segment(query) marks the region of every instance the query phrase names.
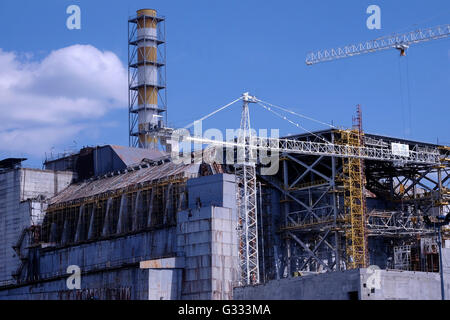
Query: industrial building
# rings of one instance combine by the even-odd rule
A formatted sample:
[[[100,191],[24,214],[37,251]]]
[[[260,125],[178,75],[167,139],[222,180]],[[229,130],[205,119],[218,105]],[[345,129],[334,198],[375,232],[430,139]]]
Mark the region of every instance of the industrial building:
[[[441,299],[442,291],[450,300],[450,230],[444,224],[449,218],[450,147],[363,132],[360,107],[352,129],[333,128],[276,139],[257,139],[253,146],[249,128],[249,105],[262,101],[245,93],[239,100],[243,103],[240,135],[231,143],[232,159],[221,161],[224,144],[217,143],[193,153],[192,161],[179,163],[170,138],[174,130],[166,127],[165,66],[165,18],[157,15],[155,10],[143,9],[129,20],[129,147],[110,145],[87,147],[76,152],[46,159],[43,170],[22,168],[23,157],[0,160],[0,299],[111,299],[115,300],[178,299],[194,300],[213,299]],[[263,174],[267,162],[261,160],[261,150],[267,150],[279,169],[275,174]],[[74,288],[69,285],[73,265],[80,269],[80,286]],[[244,162],[238,162],[240,147],[243,153]]]

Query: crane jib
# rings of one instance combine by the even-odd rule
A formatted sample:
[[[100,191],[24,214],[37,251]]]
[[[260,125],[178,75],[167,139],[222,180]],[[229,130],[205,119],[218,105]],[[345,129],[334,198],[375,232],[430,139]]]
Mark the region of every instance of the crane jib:
[[[304,154],[353,158],[358,158],[371,160],[388,161],[396,161],[408,163],[436,164],[440,164],[440,154],[438,149],[429,152],[423,151],[408,151],[409,156],[403,156],[392,152],[392,149],[384,147],[370,147],[364,146],[362,147],[327,143],[304,141],[289,139],[263,138],[255,138],[251,144],[246,144],[229,141],[224,141],[208,139],[197,137],[185,136],[184,139],[191,142],[212,145],[217,145],[228,148],[246,148],[269,151],[270,153],[278,152]]]
[[[448,37],[450,34],[450,24],[447,24],[434,27],[416,30],[401,34],[397,34],[386,36],[376,39],[340,47],[315,51],[308,54],[305,61],[307,65],[310,65],[322,62],[334,60],[361,54],[394,48],[403,51],[409,47],[409,45],[427,41],[440,39]]]

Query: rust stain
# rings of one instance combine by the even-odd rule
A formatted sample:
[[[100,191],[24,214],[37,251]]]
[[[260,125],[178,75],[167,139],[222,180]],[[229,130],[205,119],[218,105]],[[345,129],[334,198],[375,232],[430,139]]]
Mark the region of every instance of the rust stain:
[[[147,261],[141,261],[140,264],[140,268],[162,268],[162,266],[160,260],[149,260]]]

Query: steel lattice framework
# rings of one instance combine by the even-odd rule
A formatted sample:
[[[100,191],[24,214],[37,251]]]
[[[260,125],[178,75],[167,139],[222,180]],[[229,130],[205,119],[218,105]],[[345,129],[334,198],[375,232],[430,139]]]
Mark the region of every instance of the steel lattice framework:
[[[209,145],[220,155],[233,153],[236,161],[233,166],[236,174],[239,229],[240,285],[256,284],[260,281],[258,243],[258,227],[257,210],[267,213],[270,209],[266,207],[257,208],[257,178],[269,188],[279,191],[283,222],[279,230],[285,245],[272,242],[275,273],[278,279],[283,271],[290,275],[294,272],[319,272],[364,267],[369,261],[367,237],[385,236],[400,237],[412,234],[429,234],[430,230],[421,224],[420,216],[440,205],[448,192],[444,185],[448,179],[448,152],[440,146],[375,135],[364,135],[360,127],[356,136],[351,140],[353,130],[340,130],[336,128],[328,131],[310,133],[304,136],[281,138],[258,137],[250,131],[249,103],[258,103],[263,101],[246,94],[207,115],[202,120],[228,107],[239,100],[243,100],[240,130],[236,140],[226,141],[207,139],[201,136],[191,136],[187,130],[180,132],[176,141]],[[262,168],[257,158],[257,154],[278,155],[282,168],[281,173],[274,176],[267,176],[258,171]],[[365,207],[366,191],[390,202],[393,210],[382,212],[375,210],[367,213]],[[416,185],[424,187],[423,180],[435,183],[431,176],[438,167],[440,171],[436,184],[430,191],[430,200],[416,198]],[[409,181],[401,198],[401,205],[387,195],[385,191],[391,189],[391,196],[395,194],[396,187],[392,178],[400,179],[399,184]],[[414,192],[413,204],[406,203],[410,189]],[[286,250],[281,261],[278,256],[279,249]],[[262,257],[263,267],[268,263],[263,252]],[[268,200],[260,199],[261,203],[270,204]],[[363,160],[371,169],[364,169]],[[260,191],[262,197],[268,193]],[[345,138],[345,133],[350,133],[349,137]],[[366,189],[366,171],[368,172]]]
[[[158,140],[167,135],[167,129],[163,124],[162,128],[154,128],[150,126],[144,114],[147,113],[155,113],[156,117],[161,119],[164,124],[167,124],[167,103],[166,80],[166,34],[165,17],[161,16],[153,16],[145,14],[130,17],[128,21],[128,97],[129,131],[129,146],[134,147],[148,148],[149,146],[158,144]],[[151,24],[154,28],[154,34],[148,31]],[[139,27],[145,27],[139,31]]]
[[[320,50],[315,52],[311,52],[307,55],[306,60],[307,65],[349,57],[356,55],[394,48],[401,50],[403,54],[406,49],[412,44],[438,39],[445,38],[450,35],[450,24],[447,24],[434,27],[422,29],[401,34],[396,34],[383,37],[373,40],[330,49]]]
[[[252,140],[253,144],[249,145],[238,142],[214,140],[201,137],[191,136],[184,136],[185,140],[197,143],[216,145],[232,148],[250,148],[253,150],[263,150],[275,153],[292,153],[310,155],[327,156],[331,156],[349,158],[358,158],[371,160],[388,161],[395,161],[403,163],[440,164],[440,155],[438,149],[420,150],[409,150],[409,156],[403,156],[392,153],[391,148],[382,145],[378,146],[355,146],[330,143],[306,141],[302,141],[291,139],[265,138],[255,137]]]
[[[347,269],[367,267],[366,227],[366,219],[365,214],[366,208],[364,190],[365,185],[362,159],[354,158],[343,158],[343,166],[344,204],[345,216],[348,226],[346,229],[346,241]],[[345,145],[359,146],[361,142],[360,132],[356,130],[346,130],[341,132],[340,142]]]
[[[344,179],[349,175],[345,173],[345,157],[313,156],[309,155],[282,153],[280,159],[282,171],[275,176],[257,175],[269,188],[279,191],[281,215],[285,219],[281,228],[284,244],[275,244],[278,252],[283,252],[283,258],[272,264],[278,278],[285,274],[289,276],[305,272],[318,272],[347,269],[355,267],[348,263],[347,241],[350,224],[348,206],[345,202],[345,193],[349,188],[345,186]],[[447,204],[446,196],[450,179],[446,151],[440,150],[440,165],[415,163],[398,163],[390,161],[366,160],[364,166],[365,175],[369,174],[363,196],[371,199],[370,210],[366,213],[365,224],[366,238],[370,239],[371,246],[376,241],[386,237],[398,242],[418,236],[434,235],[434,231],[424,224],[422,216],[437,214],[437,208],[448,210],[441,203]],[[291,138],[315,142],[323,139],[340,144],[342,130],[330,130]],[[364,135],[362,140],[365,145],[387,147],[390,143],[400,141],[393,138],[370,135]],[[443,147],[410,141],[401,141],[409,145],[411,149],[435,152]],[[388,207],[374,207],[374,198],[389,203]]]
[[[256,188],[256,150],[250,147],[253,141],[251,130],[248,104],[253,100],[248,94],[244,94],[243,105],[238,143],[243,148],[238,148],[237,163],[235,166],[236,182],[238,190],[237,194],[238,214],[239,227],[238,231],[239,237],[239,256],[241,277],[240,278],[240,285],[247,285],[259,283],[259,268],[258,245],[257,203]]]

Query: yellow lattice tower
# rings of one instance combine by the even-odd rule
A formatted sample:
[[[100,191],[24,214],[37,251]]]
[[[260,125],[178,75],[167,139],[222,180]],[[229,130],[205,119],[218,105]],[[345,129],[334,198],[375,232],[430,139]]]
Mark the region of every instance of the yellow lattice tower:
[[[364,175],[363,160],[356,158],[343,158],[343,172],[344,176],[343,180],[344,188],[344,207],[347,227],[345,233],[346,241],[347,269],[362,268],[367,267],[367,246],[366,231],[365,214]],[[346,130],[340,132],[341,136],[340,143],[351,146],[361,146],[361,137],[358,130]]]

